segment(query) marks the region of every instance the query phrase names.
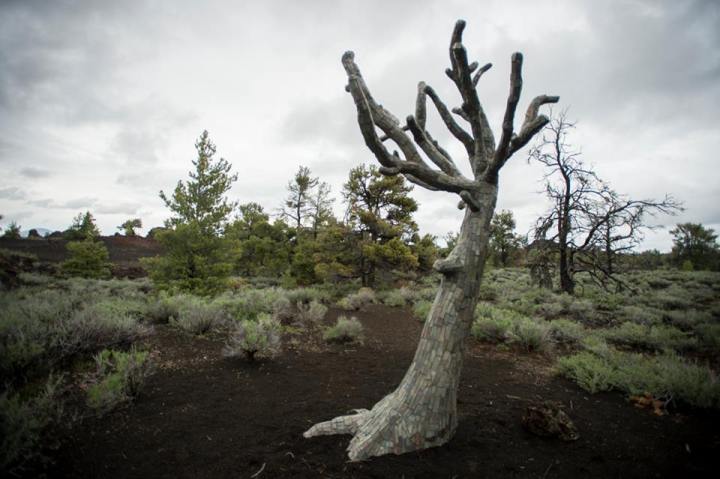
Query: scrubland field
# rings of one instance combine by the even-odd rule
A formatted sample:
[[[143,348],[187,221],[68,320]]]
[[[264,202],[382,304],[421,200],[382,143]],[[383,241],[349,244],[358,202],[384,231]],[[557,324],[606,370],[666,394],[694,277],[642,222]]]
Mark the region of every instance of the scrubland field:
[[[438,280],[433,275],[395,290],[376,291],[351,285],[282,289],[269,280],[235,280],[232,290],[211,299],[182,294],[157,293],[148,280],[59,279],[32,273],[21,274],[22,287],[0,293],[0,368],[4,380],[0,403],[3,468],[14,475],[64,477],[248,477],[261,471],[256,477],[477,477],[698,477],[711,475],[720,447],[720,382],[717,378],[720,344],[720,273],[667,271],[628,273],[622,278],[633,289],[611,294],[580,278],[575,297],[533,287],[525,270],[508,268],[487,271],[467,350],[459,394],[460,427],[454,439],[444,447],[357,463],[346,463],[344,436],[304,439],[301,433],[316,422],[376,402],[395,387],[411,362],[425,315],[431,307]],[[528,408],[558,406],[572,422],[560,431],[527,424]]]

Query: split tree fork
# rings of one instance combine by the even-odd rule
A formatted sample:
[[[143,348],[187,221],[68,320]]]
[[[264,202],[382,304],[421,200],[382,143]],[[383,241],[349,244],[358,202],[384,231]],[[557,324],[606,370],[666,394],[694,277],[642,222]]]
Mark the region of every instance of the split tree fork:
[[[403,174],[409,181],[431,190],[440,190],[459,194],[465,213],[457,244],[447,258],[436,262],[433,268],[442,274],[441,283],[423,330],[414,359],[399,387],[368,410],[361,409],[352,414],[317,424],[304,433],[305,437],[334,434],[350,434],[354,436],[348,447],[349,459],[356,461],[389,453],[399,454],[444,444],[452,437],[457,425],[456,397],[466,339],[470,331],[487,253],[490,225],[497,198],[499,171],[510,157],[529,142],[549,121],[546,116],[537,114],[543,104],[558,102],[559,97],[542,95],[530,101],[520,132],[514,133],[514,118],[522,87],[522,54],[512,54],[510,86],[500,139],[497,146],[487,118],[478,98],[476,87],[482,75],[490,69],[491,64],[480,67],[477,62],[469,63],[461,38],[466,23],[460,19],[456,24],[450,42],[450,68],[445,71],[462,96],[462,107],[453,109],[453,113],[471,126],[469,132],[459,124],[432,88],[421,81],[418,86],[415,114],[408,116],[404,127],[393,115],[374,100],[354,60],[354,52],[346,52],[341,59],[349,81],[346,90],[350,92],[356,105],[359,126],[366,144],[381,164],[380,171],[386,175]],[[448,129],[464,146],[472,169],[473,179],[464,177],[447,151],[439,145],[425,128],[427,96],[431,100]],[[383,143],[391,139],[402,153],[390,152]],[[420,150],[437,168],[432,167],[421,155]],[[376,126],[385,134],[380,138]]]

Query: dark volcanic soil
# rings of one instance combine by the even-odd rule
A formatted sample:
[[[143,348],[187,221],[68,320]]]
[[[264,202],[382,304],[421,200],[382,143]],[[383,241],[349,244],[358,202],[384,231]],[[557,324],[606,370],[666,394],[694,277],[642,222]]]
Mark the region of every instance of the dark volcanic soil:
[[[147,275],[142,268],[139,259],[159,255],[162,251],[159,243],[153,239],[140,237],[112,236],[105,236],[99,238],[107,247],[113,268],[113,275],[117,277],[126,277],[135,278]],[[16,239],[0,238],[0,248],[32,254],[36,256],[41,263],[57,264],[67,259],[68,255],[66,247],[68,241],[60,238]]]
[[[347,463],[345,452],[350,436],[304,439],[301,433],[315,423],[376,402],[399,382],[411,360],[422,325],[401,310],[378,307],[357,315],[367,329],[365,346],[332,348],[321,351],[289,350],[276,360],[253,365],[220,357],[220,340],[194,339],[160,327],[152,341],[160,353],[161,366],[135,405],[100,419],[85,420],[59,452],[51,477],[106,478],[251,478],[359,478],[464,478],[468,477],[595,478],[712,477],[720,450],[720,423],[716,414],[672,415],[660,417],[631,406],[620,394],[588,395],[573,384],[549,374],[550,361],[539,356],[499,351],[492,347],[473,345],[468,352],[459,395],[460,426],[454,439],[443,447],[397,456],[386,456],[359,463]],[[582,436],[572,443],[532,436],[521,427],[520,419],[527,404],[542,400],[561,401]],[[333,322],[338,312],[331,311],[326,319]]]

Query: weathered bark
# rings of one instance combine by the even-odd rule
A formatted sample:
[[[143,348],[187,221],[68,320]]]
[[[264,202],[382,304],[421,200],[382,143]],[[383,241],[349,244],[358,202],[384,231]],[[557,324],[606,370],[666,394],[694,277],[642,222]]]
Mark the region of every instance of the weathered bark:
[[[343,55],[343,64],[349,79],[347,90],[352,94],[358,113],[358,122],[366,144],[382,165],[381,172],[388,175],[404,174],[408,180],[430,189],[457,193],[467,207],[457,244],[447,258],[436,262],[434,268],[442,274],[442,281],[422,333],[414,359],[399,387],[380,401],[370,410],[358,410],[353,414],[317,424],[304,433],[305,437],[332,434],[353,434],[347,453],[352,461],[390,453],[398,454],[444,444],[452,437],[457,425],[456,395],[462,367],[465,344],[472,322],[488,248],[491,221],[496,203],[499,171],[511,155],[526,144],[549,120],[537,111],[542,104],[558,102],[558,97],[540,96],[531,102],[519,135],[513,133],[514,116],[522,86],[521,72],[522,56],[518,52],[512,56],[511,87],[504,118],[501,141],[497,148],[475,88],[480,76],[490,68],[489,63],[472,76],[479,64],[468,64],[466,51],[462,44],[463,21],[458,21],[453,32],[450,47],[451,68],[445,72],[456,85],[463,99],[462,108],[453,110],[470,124],[472,135],[457,124],[432,88],[421,83],[418,88],[415,116],[408,117],[405,126],[401,127],[398,120],[373,99],[350,52]],[[466,148],[474,176],[472,180],[463,176],[446,150],[440,148],[425,129],[426,112],[425,107],[426,96],[430,97],[449,130]],[[395,152],[391,155],[383,143],[390,139],[399,146],[404,158]],[[440,170],[432,169],[419,154],[416,144]],[[376,127],[383,131],[384,137],[378,137]],[[406,135],[409,130],[415,143]]]

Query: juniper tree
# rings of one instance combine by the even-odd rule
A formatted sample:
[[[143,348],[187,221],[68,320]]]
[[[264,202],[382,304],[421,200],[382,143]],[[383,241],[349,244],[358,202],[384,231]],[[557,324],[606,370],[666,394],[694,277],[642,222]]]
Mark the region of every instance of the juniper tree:
[[[456,23],[450,42],[450,68],[445,71],[462,96],[462,107],[452,110],[471,130],[460,124],[432,87],[422,82],[418,84],[415,114],[408,116],[404,125],[373,98],[355,61],[354,52],[346,52],[341,60],[348,77],[347,90],[354,100],[359,127],[366,144],[381,165],[380,172],[390,177],[402,175],[409,181],[422,187],[454,193],[460,196],[465,213],[457,243],[448,257],[435,262],[434,269],[441,274],[442,280],[426,322],[412,363],[400,385],[369,410],[359,409],[355,413],[317,424],[304,433],[305,437],[332,434],[350,434],[354,436],[348,447],[349,458],[354,461],[389,453],[397,454],[444,444],[452,437],[457,426],[457,392],[466,341],[472,322],[487,253],[491,222],[497,198],[500,170],[511,156],[526,145],[549,121],[547,117],[538,114],[541,105],[558,102],[558,97],[541,95],[531,101],[519,132],[514,130],[514,119],[522,87],[521,71],[523,58],[519,52],[512,55],[509,93],[499,140],[496,145],[493,133],[478,97],[477,85],[482,75],[490,69],[490,64],[480,67],[477,62],[470,63],[461,37],[466,23],[461,20]],[[473,176],[463,175],[449,152],[438,144],[426,129],[426,104],[428,96],[451,134],[464,146]],[[401,151],[392,153],[384,143],[390,139]]]

